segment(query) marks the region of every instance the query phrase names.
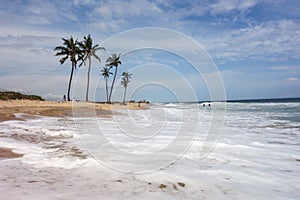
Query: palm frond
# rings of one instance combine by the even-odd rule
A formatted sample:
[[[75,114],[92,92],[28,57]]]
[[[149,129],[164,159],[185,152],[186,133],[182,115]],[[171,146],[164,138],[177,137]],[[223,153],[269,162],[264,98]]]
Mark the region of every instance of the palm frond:
[[[114,54],[111,55],[111,57],[107,58],[106,62],[106,66],[114,67],[118,67],[118,65],[122,64],[120,60],[119,61],[120,57],[120,54],[118,55],[114,53]]]
[[[94,46],[93,49],[96,50],[102,50],[106,51],[107,50],[103,47],[100,47],[98,44]]]
[[[65,51],[68,49],[66,47],[62,46],[58,46],[54,48],[54,51],[60,51],[58,50]]]
[[[99,56],[94,53],[96,52],[93,52],[92,55],[94,57],[100,62],[101,62],[101,60]]]
[[[59,62],[61,63],[59,64],[62,64],[67,60],[69,56],[68,55],[66,56],[62,58],[61,58]]]

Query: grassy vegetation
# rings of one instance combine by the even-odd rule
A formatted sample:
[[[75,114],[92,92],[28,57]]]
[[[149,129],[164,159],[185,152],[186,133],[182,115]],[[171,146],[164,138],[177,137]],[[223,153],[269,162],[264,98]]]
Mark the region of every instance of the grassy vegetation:
[[[40,97],[41,96],[33,95],[25,95],[18,92],[8,91],[3,91],[5,92],[0,92],[0,100],[15,100],[17,99],[22,100],[20,99],[27,100],[38,100],[43,101],[45,100]]]

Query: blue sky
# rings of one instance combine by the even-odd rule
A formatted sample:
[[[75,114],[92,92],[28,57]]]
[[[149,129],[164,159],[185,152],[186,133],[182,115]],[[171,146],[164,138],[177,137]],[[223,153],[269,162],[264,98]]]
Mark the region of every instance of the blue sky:
[[[61,98],[66,92],[70,70],[70,64],[59,65],[59,58],[54,56],[53,48],[62,44],[61,37],[67,37],[72,36],[81,40],[86,34],[91,34],[95,43],[104,44],[106,40],[124,31],[138,28],[155,27],[173,30],[199,43],[208,54],[216,65],[221,75],[227,99],[233,99],[296,97],[300,97],[300,2],[296,0],[212,0],[191,1],[177,0],[143,0],[121,1],[71,0],[67,1],[53,0],[0,0],[0,88],[38,94],[48,98],[55,97]],[[183,94],[185,102],[196,98],[200,100],[207,100],[211,98],[208,83],[202,78],[210,75],[196,72],[188,61],[179,55],[171,52],[154,49],[145,49],[129,53],[122,57],[123,64],[120,68],[120,73],[125,70],[134,72],[132,82],[129,86],[129,98],[139,99],[146,98],[153,101],[176,101],[174,94]],[[102,59],[102,64],[93,61],[91,93],[91,99],[104,100],[104,83],[99,74],[109,53],[117,52],[124,54],[123,49],[111,46],[104,46],[108,52],[98,52]],[[76,71],[73,95],[84,100],[86,78],[86,66]],[[161,41],[182,48],[179,52],[192,51],[178,41],[172,43],[167,39]],[[121,100],[123,89],[117,82],[114,100]],[[120,43],[128,47],[137,43],[137,38],[133,37]],[[191,89],[195,96],[189,93],[184,86],[186,81]],[[154,84],[140,89],[139,85],[147,84],[145,80]],[[162,73],[157,65],[169,71]],[[159,40],[159,37],[151,35],[151,39]]]

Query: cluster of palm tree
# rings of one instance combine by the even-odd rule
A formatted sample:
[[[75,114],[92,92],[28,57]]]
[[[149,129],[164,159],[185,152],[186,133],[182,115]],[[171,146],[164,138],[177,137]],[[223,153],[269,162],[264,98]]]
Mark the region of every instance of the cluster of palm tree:
[[[123,72],[122,75],[121,85],[125,86],[124,87],[124,91],[123,104],[125,104],[125,99],[126,95],[127,87],[130,81],[132,74],[129,74],[129,72]]]
[[[95,53],[99,50],[105,50],[105,48],[101,47],[97,44],[93,46],[93,40],[90,34],[89,36],[84,36],[83,41],[74,40],[72,36],[68,39],[62,38],[63,42],[63,46],[58,46],[54,48],[54,51],[58,51],[54,56],[64,56],[59,60],[60,64],[64,64],[67,59],[69,59],[71,63],[71,72],[68,85],[67,100],[69,101],[71,100],[70,95],[70,90],[74,71],[77,67],[81,67],[82,65],[86,65],[86,61],[88,61],[87,87],[86,90],[86,101],[88,101],[89,89],[90,81],[91,61],[92,57],[96,58],[100,64],[101,60],[100,57]],[[107,58],[105,67],[101,71],[101,75],[105,78],[106,94],[106,99],[108,103],[111,103],[111,99],[116,77],[117,75],[119,65],[122,64],[120,60],[120,54],[113,54],[108,58]],[[123,71],[121,84],[125,87],[123,102],[124,104],[125,100],[127,86],[132,74]],[[114,75],[113,78],[110,90],[108,93],[108,80],[110,75]],[[115,69],[114,74],[110,71],[113,67]]]

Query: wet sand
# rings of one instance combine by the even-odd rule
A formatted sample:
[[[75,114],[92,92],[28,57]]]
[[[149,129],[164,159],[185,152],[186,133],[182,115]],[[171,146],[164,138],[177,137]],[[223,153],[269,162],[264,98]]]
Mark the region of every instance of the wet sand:
[[[0,122],[11,120],[23,120],[27,118],[35,117],[35,115],[47,116],[60,117],[73,116],[71,117],[82,116],[88,116],[107,117],[111,117],[114,110],[138,110],[147,109],[148,104],[142,103],[127,103],[126,105],[119,103],[108,104],[108,103],[77,102],[60,102],[42,101],[20,100],[11,100],[7,101],[0,101]],[[12,149],[3,147],[0,146],[0,159],[6,159],[22,157],[22,154],[14,153]],[[16,113],[28,114],[25,118],[23,116],[19,118],[14,114],[18,114]]]
[[[16,158],[21,157],[24,155],[22,154],[15,153],[11,150],[13,149],[8,148],[0,147],[0,160],[3,159]]]

